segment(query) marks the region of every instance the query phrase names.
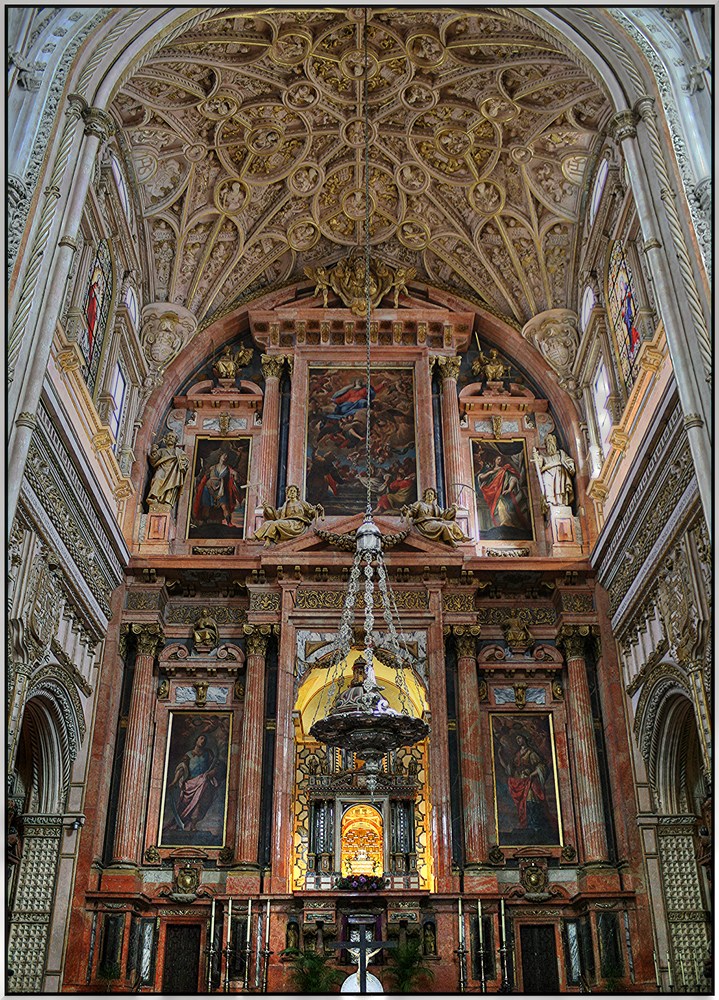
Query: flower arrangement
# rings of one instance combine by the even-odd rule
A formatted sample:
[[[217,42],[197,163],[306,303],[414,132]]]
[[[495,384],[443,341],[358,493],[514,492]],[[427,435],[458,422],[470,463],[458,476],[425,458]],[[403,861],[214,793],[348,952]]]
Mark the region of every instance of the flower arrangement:
[[[369,875],[362,874],[358,875],[349,874],[344,876],[340,876],[335,883],[336,888],[340,890],[359,891],[378,891],[385,888],[387,884],[386,880],[382,876],[373,874]]]

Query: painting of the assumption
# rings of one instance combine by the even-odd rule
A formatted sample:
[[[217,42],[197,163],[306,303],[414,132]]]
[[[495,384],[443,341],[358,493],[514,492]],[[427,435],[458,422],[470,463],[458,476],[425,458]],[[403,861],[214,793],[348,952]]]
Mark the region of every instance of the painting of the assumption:
[[[172,846],[223,847],[225,838],[227,775],[231,729],[231,713],[183,712],[171,712],[168,739],[168,747],[163,786],[159,844],[167,847]]]
[[[495,791],[497,843],[501,846],[562,845],[556,782],[555,760],[550,715],[535,715],[496,714],[491,716],[494,779]]]
[[[188,523],[188,538],[244,538],[244,530],[250,446],[250,438],[198,438],[196,442],[193,471],[193,486]]]
[[[534,540],[527,477],[527,465],[524,440],[520,439],[507,440],[473,439],[472,446],[474,481],[479,533],[480,539],[493,540]]]
[[[365,510],[368,473],[365,457],[368,397],[364,369],[357,367],[328,368],[312,367],[309,373],[308,413],[306,463],[306,497],[309,503],[321,503],[327,515],[349,515]],[[372,370],[370,383],[371,487],[374,514],[399,515],[403,505],[413,503],[417,498],[417,478],[414,415],[414,372],[408,368],[384,368]]]

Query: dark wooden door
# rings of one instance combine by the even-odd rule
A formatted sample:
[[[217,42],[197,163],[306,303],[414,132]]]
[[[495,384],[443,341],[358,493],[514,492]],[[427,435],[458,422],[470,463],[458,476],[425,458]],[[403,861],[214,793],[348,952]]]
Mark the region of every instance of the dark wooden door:
[[[520,929],[522,976],[523,993],[528,994],[559,994],[559,978],[556,949],[555,930],[553,925],[523,925]]]
[[[193,995],[198,993],[201,926],[196,924],[169,924],[166,929],[162,992],[166,994],[182,994]]]

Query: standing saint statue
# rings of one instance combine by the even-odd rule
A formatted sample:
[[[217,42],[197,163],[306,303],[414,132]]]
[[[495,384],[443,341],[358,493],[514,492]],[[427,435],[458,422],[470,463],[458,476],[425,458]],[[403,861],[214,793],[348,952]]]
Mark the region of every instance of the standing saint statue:
[[[572,458],[565,452],[557,447],[556,437],[548,433],[546,441],[546,455],[542,455],[535,446],[532,455],[540,481],[544,503],[543,507],[564,505],[570,506],[574,498],[574,490],[572,478],[576,471],[575,464]]]
[[[160,442],[153,445],[149,453],[149,462],[155,471],[146,497],[148,505],[161,504],[172,507],[176,502],[185,480],[189,467],[189,460],[183,449],[178,443],[177,435],[172,431],[168,431]]]
[[[402,515],[413,523],[420,533],[431,540],[445,542],[453,546],[467,539],[456,521],[457,507],[453,503],[449,508],[443,509],[437,503],[437,493],[432,487],[424,490],[422,500],[401,508]]]
[[[298,536],[303,533],[316,518],[324,519],[324,510],[321,505],[312,505],[301,499],[299,489],[295,484],[287,487],[285,503],[281,508],[277,509],[263,502],[262,504],[265,521],[257,530],[254,535],[254,539],[264,541],[266,547],[273,542],[279,542]]]

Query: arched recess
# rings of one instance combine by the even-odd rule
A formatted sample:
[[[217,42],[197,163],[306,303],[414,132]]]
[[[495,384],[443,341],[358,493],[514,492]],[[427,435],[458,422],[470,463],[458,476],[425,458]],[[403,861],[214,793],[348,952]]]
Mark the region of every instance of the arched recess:
[[[662,663],[649,674],[637,708],[635,727],[655,801],[656,813],[656,845],[661,873],[661,896],[673,968],[694,970],[696,961],[705,959],[709,945],[708,886],[697,862],[698,837],[706,788],[702,771],[700,744],[693,704],[684,672],[674,664]]]
[[[321,647],[313,652],[297,687],[294,716],[296,765],[293,795],[294,830],[293,835],[292,882],[293,889],[332,889],[336,878],[347,870],[344,846],[345,818],[355,805],[372,807],[377,815],[373,825],[374,867],[369,857],[367,874],[385,875],[397,880],[397,888],[408,887],[402,880],[409,878],[417,890],[432,891],[433,877],[430,851],[428,757],[426,740],[410,748],[402,748],[385,756],[377,790],[371,794],[363,782],[363,762],[356,755],[319,745],[309,733],[311,725],[330,708],[333,677],[328,667],[329,654]],[[391,707],[421,716],[429,709],[424,677],[412,671],[406,678],[406,693],[399,692],[394,670],[375,657],[374,667],[378,682]],[[353,665],[362,652],[353,648],[341,672],[345,681],[351,679]],[[367,818],[361,809],[358,818],[363,824]]]
[[[24,711],[15,770],[12,776],[12,803],[17,815],[16,826],[19,836],[18,859],[9,888],[8,966],[12,971],[12,992],[42,992],[50,925],[55,903],[55,890],[58,864],[63,834],[63,814],[66,808],[72,766],[84,734],[84,722],[79,700],[72,684],[63,683],[61,666],[52,665],[42,669],[31,683]]]

